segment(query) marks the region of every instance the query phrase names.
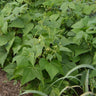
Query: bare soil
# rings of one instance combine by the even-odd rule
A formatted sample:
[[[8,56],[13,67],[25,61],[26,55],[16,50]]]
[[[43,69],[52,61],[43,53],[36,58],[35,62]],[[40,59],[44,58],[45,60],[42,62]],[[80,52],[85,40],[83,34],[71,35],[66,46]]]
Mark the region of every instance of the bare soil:
[[[0,67],[0,96],[19,96],[20,90],[20,82],[18,82],[18,83],[14,85],[14,80],[10,81],[7,79],[6,72],[2,71]],[[28,94],[26,95],[22,95],[25,96],[34,96],[32,94]]]

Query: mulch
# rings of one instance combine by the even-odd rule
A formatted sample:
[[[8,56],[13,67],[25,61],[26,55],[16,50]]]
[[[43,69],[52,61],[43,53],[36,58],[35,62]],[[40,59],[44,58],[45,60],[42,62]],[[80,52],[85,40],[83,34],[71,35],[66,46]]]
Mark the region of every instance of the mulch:
[[[7,78],[6,73],[7,72],[2,71],[0,67],[0,96],[19,96],[20,92],[20,84],[19,80],[17,84],[14,84],[14,80],[9,81]],[[24,96],[34,96],[31,94],[27,94],[25,95],[21,95]]]

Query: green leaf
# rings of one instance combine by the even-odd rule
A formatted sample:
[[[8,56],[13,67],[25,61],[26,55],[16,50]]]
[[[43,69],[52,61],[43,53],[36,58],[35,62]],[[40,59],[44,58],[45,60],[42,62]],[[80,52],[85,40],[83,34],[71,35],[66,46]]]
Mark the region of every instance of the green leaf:
[[[14,32],[10,32],[10,33],[0,35],[0,46],[9,45],[7,43],[13,39],[14,37]],[[11,38],[11,39],[10,40],[10,38]]]
[[[50,16],[50,20],[55,20],[53,21],[57,20],[58,16],[59,18],[59,14],[54,14]]]
[[[63,75],[64,75],[70,70],[75,67],[76,67],[76,64],[73,62],[68,62],[64,64],[62,64],[63,68]],[[77,74],[77,71],[76,71],[72,74]]]
[[[7,33],[7,31],[8,23],[6,22],[4,22],[3,27],[2,25],[2,29],[1,27],[3,33]]]
[[[4,16],[2,15],[0,15],[0,27],[2,27],[4,23]]]
[[[23,3],[24,0],[17,0],[17,2],[22,3]]]
[[[61,63],[62,59],[62,56],[60,54],[56,53],[56,56],[59,62],[60,61]]]
[[[53,79],[58,72],[59,72],[57,68],[53,65],[49,63],[48,65],[47,63],[45,68],[48,73],[49,73],[51,80],[53,80]],[[52,69],[52,70],[49,69],[53,68]]]
[[[0,46],[0,63],[2,66],[3,67],[5,61],[9,52],[11,47],[12,47],[14,40],[14,33],[10,35],[9,34],[10,38],[12,35],[12,37],[10,41],[4,46]],[[3,45],[5,43],[4,41]],[[2,41],[1,40],[1,42],[2,42]]]
[[[53,57],[53,55],[52,54],[48,54],[48,55],[46,59],[51,61]]]
[[[22,41],[20,40],[22,39],[16,36],[14,41],[12,49],[14,53],[14,54],[18,53],[22,46],[22,42],[21,44]]]
[[[16,68],[16,64],[14,63],[10,63],[12,64],[8,64],[4,69],[5,72],[7,72],[7,76],[9,79],[9,81],[14,74],[15,68]]]
[[[8,36],[4,35],[1,35],[0,38],[0,46],[2,46],[6,44],[7,44],[7,43],[9,40]]]
[[[72,52],[69,48],[61,46],[60,45],[60,49],[58,50],[68,52]]]
[[[93,58],[93,63],[91,64],[96,65],[96,51]]]
[[[16,67],[16,64],[12,64],[12,63],[8,65],[4,68],[4,71],[8,73],[9,74],[13,74],[14,71]]]
[[[4,47],[0,47],[0,63],[3,67],[3,65],[6,59],[7,55],[7,51]]]
[[[42,53],[43,46],[41,45],[37,45],[33,47],[34,50],[36,54],[35,53],[35,57],[39,57]]]
[[[32,19],[32,16],[28,13],[24,14],[23,14],[21,18],[23,20],[24,24],[28,24]]]
[[[10,27],[20,28],[24,28],[24,24],[22,20],[21,19],[17,19],[13,21],[9,26]]]
[[[76,70],[80,69],[81,68],[88,68],[94,70],[96,70],[94,67],[88,64],[81,64],[83,65],[79,65],[70,70],[66,75],[67,77],[69,75]]]
[[[34,66],[35,62],[35,58],[34,53],[30,53],[29,56],[28,60],[30,61],[33,66]]]
[[[25,68],[21,82],[22,86],[23,85],[28,82],[35,79],[36,78],[37,78],[43,82],[43,79],[41,71],[37,68],[33,67],[34,68]]]
[[[94,8],[95,7],[93,7],[90,5],[85,5],[83,11],[84,13],[88,15],[91,14],[91,13]]]
[[[90,50],[88,49],[76,48],[75,52],[75,56],[77,56],[81,54],[82,54],[86,53]]]
[[[26,90],[26,91],[20,94],[21,95],[27,94],[30,93],[37,94],[41,96],[48,96],[46,94],[36,90]]]
[[[32,29],[34,25],[32,24],[34,23],[30,23],[28,24],[27,24],[23,30],[24,35],[27,35]]]
[[[71,41],[67,38],[66,38],[63,36],[60,41],[60,43],[64,46],[69,45],[73,43],[73,41]]]
[[[76,35],[77,36],[73,37],[73,42],[79,45],[80,45],[81,42],[83,38],[84,34],[84,32],[83,31],[79,31]]]
[[[64,2],[61,6],[60,9],[63,11],[61,12],[66,12],[68,8],[68,2]]]
[[[76,23],[72,25],[72,28],[79,29],[80,29],[86,26],[88,22],[89,19],[86,15],[86,17],[82,19]]]
[[[7,3],[4,7],[1,12],[4,16],[6,16],[10,15],[13,8],[12,3]]]
[[[10,49],[12,46],[15,38],[13,37],[11,41],[9,41],[7,45],[5,47],[8,53],[9,53]]]
[[[51,79],[52,80],[59,71],[57,67],[56,69],[56,65],[55,67],[52,63],[49,63],[48,61],[43,58],[44,59],[40,59],[39,63],[42,70],[45,69],[48,73]],[[51,69],[53,70],[50,70]]]
[[[22,86],[23,85],[28,82],[36,78],[34,71],[30,68],[26,68],[24,71],[22,80],[21,81]]]
[[[89,54],[85,54],[81,56],[80,59],[80,64],[92,64],[92,56]]]
[[[90,73],[90,78],[96,77],[96,70],[92,70],[91,75]]]
[[[52,88],[52,90],[50,96],[59,96],[59,88]]]
[[[75,9],[76,8],[74,2],[70,2],[69,5],[69,6],[71,9]]]
[[[26,67],[30,66],[29,62],[28,61],[28,57],[27,59],[24,55],[20,54],[21,55],[17,55],[14,57],[12,62],[15,62],[16,60],[17,68]]]

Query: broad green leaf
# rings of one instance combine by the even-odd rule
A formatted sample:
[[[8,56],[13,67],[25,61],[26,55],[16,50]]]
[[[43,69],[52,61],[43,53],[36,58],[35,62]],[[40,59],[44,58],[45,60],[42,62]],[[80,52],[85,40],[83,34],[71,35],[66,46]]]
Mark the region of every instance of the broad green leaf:
[[[8,45],[8,42],[13,39],[12,38],[14,38],[14,33],[10,32],[10,33],[4,34],[0,36],[0,46]],[[10,39],[11,38],[11,39]]]
[[[48,61],[46,59],[42,58],[42,60],[41,58],[39,62],[41,70],[44,70],[46,66],[48,63]]]
[[[35,46],[39,44],[39,40],[35,38],[32,38],[28,40],[27,38],[27,41],[25,36],[24,40],[25,39],[23,43],[25,44],[23,45],[28,45],[32,47],[33,47],[33,44]]]
[[[50,20],[55,20],[53,21],[57,20],[58,16],[59,18],[59,14],[54,14],[50,16]]]
[[[43,79],[41,71],[37,68],[33,67],[35,68],[25,68],[21,82],[22,86],[23,85],[28,82],[35,79],[36,78],[37,78],[43,82]]]
[[[22,3],[23,3],[24,0],[16,0],[17,2]]]
[[[34,66],[35,62],[35,58],[34,53],[31,52],[29,55],[28,61],[29,60],[30,61],[33,66]]]
[[[3,65],[6,59],[7,55],[7,51],[4,47],[0,47],[0,63],[3,67]]]
[[[42,53],[43,46],[41,45],[37,45],[33,47],[33,49],[35,53],[35,57],[39,57]]]
[[[75,28],[80,29],[87,25],[89,19],[86,15],[86,17],[82,19],[76,23],[72,25],[72,28]]]
[[[76,35],[77,36],[73,37],[73,42],[79,45],[81,42],[83,38],[84,34],[84,32],[83,31],[79,31]]]
[[[22,20],[21,19],[17,19],[13,21],[9,26],[10,27],[20,28],[24,28],[24,24]]]
[[[48,54],[48,55],[46,59],[51,61],[53,57],[53,55],[52,54]]]
[[[84,13],[88,15],[91,14],[91,13],[94,8],[95,7],[93,7],[90,5],[85,5],[83,11]]]
[[[51,64],[57,68],[59,72],[57,73],[64,75],[63,72],[63,67],[61,61],[56,60],[52,60],[54,61],[51,61]]]
[[[51,79],[52,80],[59,71],[57,67],[56,69],[56,65],[55,67],[52,63],[50,63],[46,60],[44,58],[39,60],[41,61],[39,62],[40,66],[42,69],[42,70],[45,69],[48,73]],[[51,67],[52,70],[50,70]]]
[[[59,96],[59,89],[58,88],[54,88],[53,90],[53,87],[50,95],[51,96]]]
[[[93,59],[93,63],[91,64],[96,65],[96,53],[95,51]]]
[[[10,80],[18,78],[23,76],[24,68],[25,67],[16,67],[14,73],[13,77],[12,75],[10,79]]]
[[[13,74],[14,71],[16,67],[16,64],[13,63],[12,65],[12,63],[8,65],[4,68],[4,71],[8,73],[9,74]]]
[[[60,45],[60,49],[58,50],[68,52],[72,52],[69,48],[61,46]]]
[[[73,43],[73,41],[71,41],[68,39],[64,37],[62,37],[60,41],[60,43],[64,46],[69,45]]]
[[[44,41],[43,41],[40,39],[33,38],[33,39],[28,40],[24,41],[24,45],[32,46],[31,47],[30,52],[27,52],[31,54],[32,52],[36,55],[34,55],[35,58],[39,57],[42,53],[42,50],[44,45]]]
[[[7,72],[7,76],[9,79],[10,81],[11,79],[14,74],[15,68],[16,68],[16,64],[14,63],[10,63],[12,64],[8,64],[4,69],[5,72]]]
[[[59,28],[60,26],[58,22],[59,21],[53,21],[55,20],[50,21],[46,19],[44,22],[44,25],[51,28]]]
[[[22,39],[16,36],[14,41],[12,49],[14,53],[14,54],[19,53],[17,52],[21,49],[22,45],[21,41],[22,42],[21,40]]]
[[[83,21],[81,20],[79,21],[73,25],[72,24],[72,28],[80,28],[84,27]]]
[[[17,68],[22,67],[28,67],[30,65],[27,58],[21,54],[19,55],[17,55],[14,57],[12,62],[15,62],[16,60]]]
[[[69,5],[70,8],[75,9],[76,8],[74,2],[70,2]]]
[[[68,8],[68,2],[64,2],[61,6],[60,9],[63,11],[61,12],[66,12],[66,11]]]
[[[59,71],[55,66],[49,63],[48,65],[47,63],[45,68],[49,75],[51,79],[52,80],[56,75]],[[49,69],[52,68],[52,70]]]
[[[23,30],[24,35],[27,35],[32,29],[34,25],[32,24],[34,23],[30,23],[28,24],[27,24]]]
[[[85,54],[81,56],[80,59],[80,64],[92,64],[92,56],[89,54]]]
[[[23,20],[24,24],[25,24],[29,23],[32,19],[32,16],[28,13],[23,15],[22,15],[21,19]]]
[[[6,44],[8,44],[6,43],[10,40],[9,39],[6,35],[1,35],[0,38],[0,46],[2,46]]]
[[[28,82],[36,78],[34,71],[33,72],[32,68],[26,68],[23,73],[23,77],[21,81],[22,86],[23,85]]]
[[[89,50],[90,49],[79,47],[79,45],[76,49],[75,47],[75,56],[77,56],[88,52]]]
[[[14,33],[13,36],[9,42],[7,42],[9,43],[4,46],[0,46],[0,63],[2,66],[3,68],[3,66],[8,54],[9,54],[10,48],[12,47],[14,40]],[[11,36],[10,34],[9,36]]]
[[[6,34],[7,32],[8,23],[6,22],[4,22],[4,23],[1,29],[2,29],[2,32]]]
[[[9,53],[10,49],[12,46],[15,38],[13,37],[11,41],[9,41],[7,45],[5,47],[8,53]]]
[[[60,61],[61,63],[62,59],[62,56],[60,54],[56,53],[56,56],[59,62]]]
[[[0,30],[4,24],[4,16],[2,15],[0,15]]]
[[[24,67],[22,66],[29,66],[30,65],[29,62],[34,66],[35,62],[35,59],[34,54],[31,49],[28,49],[24,48],[22,54],[18,55],[14,57],[13,62],[16,61],[17,63],[18,68],[20,66]]]
[[[91,19],[89,20],[87,25],[90,27],[93,25],[96,24],[96,17],[91,17],[93,18],[89,18]],[[94,27],[95,26],[93,26],[93,27]]]
[[[96,70],[92,70],[92,72],[90,74],[90,78],[95,77],[96,77]]]
[[[23,5],[19,7],[15,7],[12,13],[13,13],[13,15],[17,16],[21,13],[25,13],[25,12],[27,9],[27,4],[23,4]]]
[[[4,16],[6,16],[10,15],[13,8],[12,3],[7,3],[4,7],[1,12]]]
[[[68,62],[64,64],[62,64],[63,68],[63,75],[64,75],[70,70],[75,67],[76,67],[76,64],[73,62]],[[76,74],[78,72],[76,71],[72,74]]]

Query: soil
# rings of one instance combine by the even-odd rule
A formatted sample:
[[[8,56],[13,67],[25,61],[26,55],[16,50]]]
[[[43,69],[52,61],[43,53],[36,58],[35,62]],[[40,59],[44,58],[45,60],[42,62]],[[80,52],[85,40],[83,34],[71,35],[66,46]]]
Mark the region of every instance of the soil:
[[[14,80],[10,81],[7,79],[6,72],[2,71],[0,67],[0,96],[19,96],[20,90],[20,82],[18,82],[18,83],[14,85]],[[31,94],[27,94],[25,95],[21,95],[24,96],[34,96]]]

